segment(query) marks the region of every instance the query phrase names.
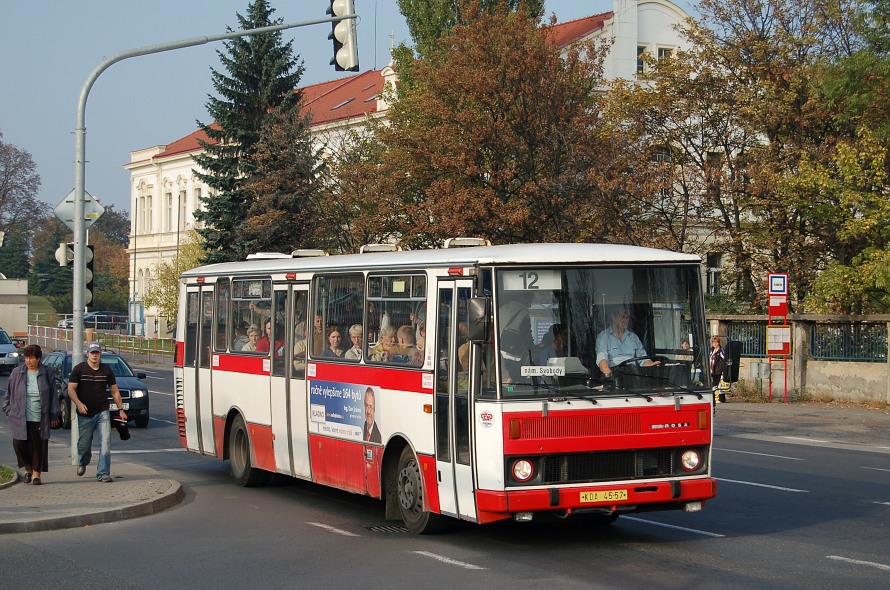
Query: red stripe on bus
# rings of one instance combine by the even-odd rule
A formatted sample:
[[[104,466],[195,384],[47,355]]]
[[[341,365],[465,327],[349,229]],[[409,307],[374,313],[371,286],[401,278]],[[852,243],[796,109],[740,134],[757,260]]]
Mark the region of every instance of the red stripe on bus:
[[[684,445],[705,445],[711,443],[710,422],[703,428],[699,428],[699,412],[710,412],[709,405],[686,406],[679,412],[672,407],[642,408],[569,412],[550,412],[546,417],[540,412],[505,413],[503,421],[504,455],[561,453],[634,448],[651,448]]]
[[[315,366],[315,376],[309,379],[373,385],[386,389],[409,391],[432,394],[432,388],[433,378],[432,373],[416,370],[409,370],[396,367],[371,367],[366,365],[313,362]],[[430,388],[423,388],[423,377],[427,376]]]
[[[251,448],[254,454],[255,467],[274,473],[276,468],[273,445],[273,436],[271,426],[248,423],[247,428],[250,434],[251,440]]]
[[[217,363],[213,366],[213,370],[241,373],[245,374],[266,375],[270,374],[268,368],[264,370],[264,359],[266,362],[266,367],[271,367],[271,362],[268,357],[239,355],[234,355],[218,353],[213,356],[217,359]]]
[[[216,456],[221,459],[225,459],[226,457],[224,445],[225,445],[226,417],[222,417],[213,415],[213,434],[216,450]]]
[[[435,457],[431,456],[418,454],[417,458],[420,465],[425,485],[424,504],[424,508],[436,514],[440,513],[440,503],[438,495],[438,477]]]
[[[184,342],[180,341],[176,341],[175,344],[174,366],[179,367],[184,367]]]
[[[365,494],[367,490],[365,468],[364,446],[361,442],[338,439],[315,435],[309,435],[310,457],[313,479],[317,483],[324,484],[351,492]]]

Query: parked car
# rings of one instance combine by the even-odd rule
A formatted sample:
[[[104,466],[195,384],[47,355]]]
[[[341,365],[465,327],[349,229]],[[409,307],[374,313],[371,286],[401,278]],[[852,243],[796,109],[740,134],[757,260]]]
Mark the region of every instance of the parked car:
[[[128,317],[126,313],[107,311],[93,311],[84,314],[84,327],[100,330],[118,330],[128,325]],[[58,321],[58,327],[72,329],[74,321],[73,317],[68,317]]]
[[[149,420],[149,395],[148,388],[143,381],[146,377],[144,372],[135,373],[122,356],[112,351],[103,351],[101,358],[102,363],[111,367],[114,372],[125,410],[128,416],[128,420],[134,420],[137,427],[144,428],[148,426]],[[71,425],[71,412],[70,399],[67,394],[69,377],[73,367],[71,351],[58,350],[44,355],[43,362],[54,369],[57,376],[58,390],[61,412],[60,423],[63,428],[70,429]],[[112,400],[112,417],[117,417],[117,408]],[[110,390],[107,398],[111,399]]]
[[[16,344],[14,340],[10,338],[6,331],[0,328],[0,372],[8,374],[16,367],[23,362],[24,356]]]

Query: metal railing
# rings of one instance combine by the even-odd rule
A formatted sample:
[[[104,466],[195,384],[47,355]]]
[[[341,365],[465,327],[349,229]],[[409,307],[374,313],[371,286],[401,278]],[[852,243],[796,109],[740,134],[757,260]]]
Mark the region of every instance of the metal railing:
[[[103,346],[135,361],[162,362],[168,360],[172,361],[174,349],[173,339],[150,338],[139,336],[134,336],[108,331],[95,331],[92,336],[94,340],[100,342]],[[74,336],[74,330],[70,329],[47,326],[29,325],[28,330],[28,338],[31,343],[36,343],[50,350],[59,349],[71,350]]]
[[[727,339],[742,342],[741,356],[745,357],[755,357],[759,358],[766,357],[766,322],[750,321],[733,321],[728,325],[727,334]]]
[[[812,325],[810,331],[810,356],[815,360],[864,361],[869,362],[887,362],[887,323],[846,322],[848,323],[820,323]]]

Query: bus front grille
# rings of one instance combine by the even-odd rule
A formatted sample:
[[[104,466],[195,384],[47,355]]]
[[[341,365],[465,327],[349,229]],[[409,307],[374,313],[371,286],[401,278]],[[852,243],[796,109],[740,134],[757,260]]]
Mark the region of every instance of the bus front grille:
[[[673,448],[648,449],[548,455],[543,458],[542,479],[541,483],[545,485],[653,478],[673,476],[675,472],[674,467],[674,459],[675,453]]]

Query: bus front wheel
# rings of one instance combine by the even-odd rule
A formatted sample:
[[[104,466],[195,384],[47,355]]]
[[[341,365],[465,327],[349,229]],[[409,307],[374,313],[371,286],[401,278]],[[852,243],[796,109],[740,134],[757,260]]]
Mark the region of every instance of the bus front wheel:
[[[229,452],[230,474],[239,486],[250,487],[261,486],[267,481],[268,475],[263,470],[251,467],[251,452],[249,434],[243,419],[239,414],[233,421],[229,438]]]
[[[415,533],[430,533],[439,530],[442,524],[442,517],[424,509],[424,496],[425,490],[420,465],[411,448],[407,446],[401,451],[396,477],[396,487],[400,512],[406,528]]]

